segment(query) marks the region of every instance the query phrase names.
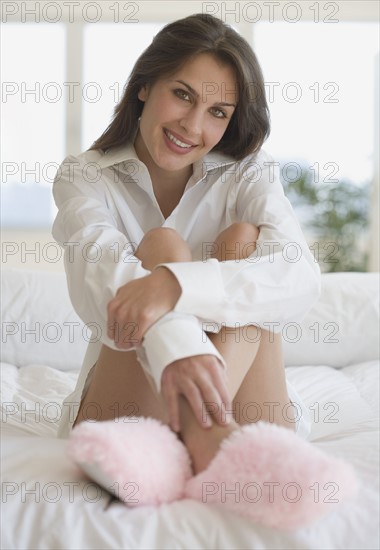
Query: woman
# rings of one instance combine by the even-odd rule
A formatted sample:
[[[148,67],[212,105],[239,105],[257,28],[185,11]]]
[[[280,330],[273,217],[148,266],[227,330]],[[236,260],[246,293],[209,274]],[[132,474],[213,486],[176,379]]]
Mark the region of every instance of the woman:
[[[320,274],[284,193],[273,160],[260,149],[269,132],[269,119],[262,74],[255,55],[244,39],[221,21],[211,16],[195,15],[165,26],[137,61],[110,125],[92,147],[81,155],[65,159],[54,183],[54,197],[59,210],[53,229],[54,238],[65,247],[65,263],[70,295],[77,313],[94,330],[94,342],[90,344],[75,391],[66,401],[59,435],[67,437],[74,423],[79,427],[84,420],[104,421],[130,415],[155,418],[175,431],[190,455],[193,475],[206,470],[219,450],[221,442],[244,426],[263,420],[307,435],[307,413],[285,378],[280,332],[287,322],[300,320],[319,295]]]

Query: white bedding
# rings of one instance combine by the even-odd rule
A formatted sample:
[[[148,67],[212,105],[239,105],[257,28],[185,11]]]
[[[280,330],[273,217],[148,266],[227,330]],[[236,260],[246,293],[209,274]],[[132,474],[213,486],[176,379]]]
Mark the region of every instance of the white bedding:
[[[11,363],[5,349],[1,365],[2,385],[2,549],[164,549],[169,548],[246,549],[378,549],[380,545],[378,526],[379,509],[378,452],[379,435],[378,422],[379,362],[376,358],[339,367],[321,363],[287,367],[287,376],[308,407],[313,421],[310,439],[313,444],[352,463],[362,484],[356,500],[334,508],[331,514],[313,526],[290,534],[264,528],[240,517],[208,505],[186,500],[156,508],[149,507],[130,509],[118,502],[110,502],[109,495],[85,477],[65,456],[65,440],[57,439],[56,433],[62,401],[75,385],[78,368],[64,371],[52,366],[46,359],[31,363],[25,357],[23,365]],[[374,338],[373,326],[367,325],[368,330],[360,332],[359,339]],[[4,313],[6,320],[12,320],[9,307]],[[330,496],[321,489],[320,499]]]

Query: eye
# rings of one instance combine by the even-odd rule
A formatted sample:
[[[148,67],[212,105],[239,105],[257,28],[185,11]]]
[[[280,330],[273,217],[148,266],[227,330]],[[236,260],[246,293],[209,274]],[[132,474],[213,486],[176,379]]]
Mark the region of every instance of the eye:
[[[186,101],[190,101],[190,96],[188,92],[182,89],[176,89],[175,88],[174,93],[177,97]]]
[[[227,116],[226,112],[219,108],[215,107],[211,109],[212,114],[217,118],[227,118]]]

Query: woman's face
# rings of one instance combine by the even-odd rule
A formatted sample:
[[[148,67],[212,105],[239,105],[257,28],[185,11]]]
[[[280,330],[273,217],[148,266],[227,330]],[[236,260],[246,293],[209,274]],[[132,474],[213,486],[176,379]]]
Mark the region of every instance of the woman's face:
[[[200,54],[186,64],[174,74],[156,81],[153,85],[142,88],[137,96],[145,103],[141,117],[139,130],[135,142],[136,153],[148,168],[158,167],[168,172],[189,173],[189,166],[209,152],[221,139],[232,116],[238,100],[236,79],[233,71],[229,65],[223,64],[208,54]]]

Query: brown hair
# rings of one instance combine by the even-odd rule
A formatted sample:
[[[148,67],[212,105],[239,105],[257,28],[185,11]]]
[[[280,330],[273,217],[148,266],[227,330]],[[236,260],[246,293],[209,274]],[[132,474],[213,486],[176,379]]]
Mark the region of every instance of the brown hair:
[[[219,60],[231,66],[235,72],[238,88],[238,104],[223,136],[213,150],[230,155],[239,160],[259,149],[269,134],[270,130],[269,112],[265,96],[264,81],[260,66],[254,53],[246,40],[230,27],[219,19],[205,14],[196,14],[168,24],[155,36],[151,44],[141,55],[135,64],[128,81],[123,97],[115,108],[112,121],[105,131],[93,144],[90,149],[107,149],[122,145],[134,138],[144,103],[138,99],[138,92],[145,85],[151,85],[161,78],[177,72],[190,58],[203,53],[212,54]]]

